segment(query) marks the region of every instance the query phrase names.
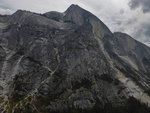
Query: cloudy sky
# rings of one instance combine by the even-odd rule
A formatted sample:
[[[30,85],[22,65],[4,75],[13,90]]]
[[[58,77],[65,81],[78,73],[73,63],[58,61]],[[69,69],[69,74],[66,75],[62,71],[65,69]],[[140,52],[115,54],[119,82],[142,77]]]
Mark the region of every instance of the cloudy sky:
[[[17,9],[20,9],[27,10],[39,13],[42,13],[50,11],[58,11],[62,12],[66,10],[71,4],[77,4],[82,7],[88,10],[100,18],[110,29],[113,32],[119,31],[124,32],[130,35],[137,40],[138,40],[144,43],[149,46],[150,46],[150,0],[0,0],[0,14],[10,14],[14,13]]]

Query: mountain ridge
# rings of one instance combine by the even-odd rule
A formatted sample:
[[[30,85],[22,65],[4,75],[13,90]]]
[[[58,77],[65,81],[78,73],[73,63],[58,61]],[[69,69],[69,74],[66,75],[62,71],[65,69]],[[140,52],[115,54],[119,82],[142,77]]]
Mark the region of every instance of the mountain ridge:
[[[136,112],[137,113],[142,109],[147,109],[142,113],[148,113],[149,109],[147,108],[146,103],[150,106],[149,87],[150,83],[150,79],[149,75],[150,71],[150,65],[149,61],[150,53],[150,48],[131,38],[130,36],[123,33],[112,33],[102,21],[89,12],[76,5],[71,5],[64,13],[54,12],[49,12],[42,14],[38,14],[26,11],[19,11],[8,17],[8,19],[1,21],[0,26],[0,73],[0,97],[0,112],[3,113],[7,112],[10,113],[17,112],[30,113],[68,112],[72,113],[77,110],[77,112],[85,112],[97,109],[102,112],[106,113],[106,109],[111,110],[107,113],[122,113],[127,112],[134,113],[127,111],[131,109],[134,104],[138,103],[139,107]],[[141,104],[136,100],[139,100],[146,104]],[[118,110],[125,110],[122,112]],[[72,109],[75,111],[70,111]]]

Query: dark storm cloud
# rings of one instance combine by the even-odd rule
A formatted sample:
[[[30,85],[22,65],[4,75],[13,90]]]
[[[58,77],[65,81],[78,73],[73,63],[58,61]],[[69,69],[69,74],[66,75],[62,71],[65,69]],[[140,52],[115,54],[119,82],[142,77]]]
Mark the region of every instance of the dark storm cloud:
[[[131,9],[135,9],[139,7],[141,7],[142,11],[145,13],[150,12],[150,0],[131,0],[129,3],[129,5]]]

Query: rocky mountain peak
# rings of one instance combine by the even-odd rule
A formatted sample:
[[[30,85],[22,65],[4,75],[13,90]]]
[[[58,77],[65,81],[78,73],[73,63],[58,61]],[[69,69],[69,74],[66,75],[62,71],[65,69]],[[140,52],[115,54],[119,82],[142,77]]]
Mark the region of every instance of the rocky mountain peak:
[[[50,11],[50,12],[45,13],[42,15],[48,18],[52,19],[56,21],[63,22],[64,13],[62,13],[54,11]]]
[[[74,5],[74,4],[70,6],[65,12],[64,21],[68,22],[72,22],[76,24],[81,26],[82,25],[87,22],[91,24],[93,28],[93,32],[99,37],[104,37],[104,35],[109,34],[110,36],[111,32],[107,26],[99,19],[94,15],[88,11],[82,8],[77,5]]]
[[[34,21],[31,19],[34,18],[36,15],[31,12],[23,10],[18,10],[13,14],[12,14],[10,19],[9,20],[10,23],[17,24],[15,23],[22,24],[28,24],[29,21]],[[32,17],[33,18],[31,18],[31,17]]]
[[[84,9],[77,5],[73,4],[65,11],[65,13],[74,12],[81,12],[86,11]]]
[[[92,15],[91,13],[83,9],[77,5],[71,5],[65,12],[64,21],[70,21],[76,23],[74,24],[80,25],[84,24],[85,21],[88,21],[89,16]]]
[[[0,113],[16,113],[20,112],[27,113],[63,113],[61,112],[70,113],[97,113],[97,111],[103,113],[139,113],[135,110],[138,110],[143,113],[150,113],[150,111],[146,105],[150,106],[149,88],[150,84],[150,48],[130,37],[129,35],[121,33],[112,33],[106,25],[99,19],[95,15],[76,5],[71,5],[63,14],[55,11],[48,12],[44,14],[38,14],[20,10],[6,18],[2,18],[0,25]],[[148,112],[144,112],[142,108],[146,108]],[[141,104],[137,99],[146,104]],[[133,106],[138,106],[134,111]],[[131,109],[134,112],[130,112]]]

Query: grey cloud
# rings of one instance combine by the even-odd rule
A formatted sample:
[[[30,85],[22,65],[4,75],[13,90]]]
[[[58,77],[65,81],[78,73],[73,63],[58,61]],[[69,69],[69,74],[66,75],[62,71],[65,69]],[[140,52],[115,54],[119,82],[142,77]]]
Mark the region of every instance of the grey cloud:
[[[10,9],[6,9],[0,8],[0,14],[5,15],[9,15],[13,13]]]
[[[6,9],[13,10],[13,9],[6,1],[8,0],[1,0],[0,5],[1,10],[2,9]]]
[[[123,23],[121,21],[117,21],[116,23],[117,25],[121,25]]]
[[[120,9],[120,14],[124,14],[126,12],[122,9]]]
[[[140,25],[140,29],[139,27],[138,29],[133,36],[134,38],[135,36],[135,40],[136,39],[141,42],[142,42],[147,45],[150,46],[150,23],[148,24],[144,24]]]
[[[143,26],[144,30],[144,34],[148,37],[149,37],[150,40],[150,24],[147,24]]]
[[[0,4],[0,8],[4,9],[8,9],[9,8],[1,3]]]
[[[0,14],[4,15],[7,14],[12,14],[13,12],[13,10],[10,5],[8,5],[6,1],[2,0],[1,0],[0,5]]]
[[[130,0],[129,5],[131,9],[135,9],[139,7],[141,7],[142,11],[145,13],[150,12],[150,0]]]
[[[129,24],[137,23],[137,18],[131,18],[127,20],[126,24],[131,25]]]

